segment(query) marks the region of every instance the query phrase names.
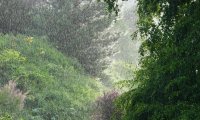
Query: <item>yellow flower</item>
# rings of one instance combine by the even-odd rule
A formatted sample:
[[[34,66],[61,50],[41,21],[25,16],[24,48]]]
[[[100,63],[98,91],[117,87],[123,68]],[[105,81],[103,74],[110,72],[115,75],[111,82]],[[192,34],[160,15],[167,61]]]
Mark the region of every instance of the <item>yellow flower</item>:
[[[25,40],[26,42],[31,43],[33,42],[33,37],[27,37]]]

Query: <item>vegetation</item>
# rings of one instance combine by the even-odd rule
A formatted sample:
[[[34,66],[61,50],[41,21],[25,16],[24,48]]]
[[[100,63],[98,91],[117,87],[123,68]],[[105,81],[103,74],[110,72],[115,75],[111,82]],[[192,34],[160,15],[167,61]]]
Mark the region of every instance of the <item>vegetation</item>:
[[[110,63],[108,58],[113,55],[116,51],[116,45],[119,35],[116,31],[109,31],[108,29],[114,19],[112,16],[108,17],[106,12],[104,9],[106,4],[102,3],[98,4],[91,0],[86,0],[82,1],[78,0],[23,0],[17,0],[5,1],[1,0],[0,3],[1,8],[0,9],[0,16],[1,14],[0,23],[1,27],[0,32],[5,34],[8,33],[18,34],[16,33],[24,34],[32,36],[46,36],[49,38],[47,40],[53,43],[54,47],[60,51],[64,54],[70,57],[75,58],[79,61],[87,73],[95,77],[108,80],[106,76],[103,72],[108,66]]]
[[[122,31],[127,28],[122,23],[118,23],[118,29],[110,28],[115,18],[113,17],[112,10],[118,16],[119,10],[118,0],[102,0],[106,3],[101,2],[97,4],[92,0],[0,0],[0,120],[88,120],[90,119],[97,120],[199,120],[200,118],[200,76],[199,72],[200,68],[200,0],[137,0],[137,6],[138,18],[137,31],[132,35],[133,39],[138,38],[142,41],[139,52],[140,54],[140,60],[137,68],[131,62],[117,61],[110,65],[110,57],[116,53],[120,26]],[[124,88],[119,92],[115,91],[107,92],[102,96],[98,97],[103,87],[100,81],[107,85],[110,85],[109,79],[113,80],[123,79],[116,84]],[[107,10],[110,14],[109,18],[104,8],[107,2]],[[111,69],[107,69],[109,64]]]
[[[124,114],[122,119],[129,120],[172,120],[170,119],[179,120],[196,120],[200,119],[199,109],[200,107],[199,98],[200,86],[199,82],[200,78],[199,70],[200,66],[199,62],[200,58],[199,54],[200,48],[199,34],[200,30],[200,19],[199,15],[200,9],[200,0],[194,0],[174,1],[168,0],[163,1],[155,0],[138,0],[138,10],[139,18],[138,25],[140,38],[143,40],[140,50],[141,59],[140,60],[140,68],[135,73],[135,77],[134,82],[131,81],[132,86],[139,84],[138,88],[133,88],[128,92],[121,95],[117,102],[119,107],[122,108]],[[109,9],[115,8],[113,1],[105,0],[108,3]]]
[[[0,84],[2,87],[0,91],[0,113],[1,119],[6,118],[6,120],[9,118],[30,120],[51,119],[57,119],[61,120],[67,119],[78,120],[76,119],[88,120],[90,112],[90,105],[94,100],[100,91],[100,84],[96,81],[84,73],[79,63],[72,59],[66,57],[47,42],[45,38],[31,37],[24,36],[20,35],[15,36],[11,35],[0,35],[0,47],[1,51],[0,56],[0,77],[1,79]],[[10,82],[9,80],[15,80]]]
[[[118,33],[109,31],[109,27],[115,17],[108,18],[105,11],[103,10],[105,3],[97,4],[89,0],[82,1],[78,0],[12,0],[8,1],[0,0],[0,84],[0,119],[5,120],[24,120],[40,120],[44,119],[51,120],[86,120],[90,119],[91,110],[91,105],[95,100],[101,91],[101,85],[97,78],[101,78],[105,81],[108,80],[106,76],[103,72],[108,66],[109,62],[108,57],[113,55],[115,52],[115,47],[112,47],[116,44]]]
[[[98,4],[90,0],[81,1],[79,0],[47,0],[49,1],[43,2],[36,6],[33,10],[34,17],[33,26],[30,34],[36,33],[34,34],[42,34],[48,36],[49,40],[54,43],[56,48],[61,51],[68,56],[76,58],[82,65],[87,73],[91,75],[97,77],[102,78],[106,75],[102,72],[108,67],[109,63],[108,57],[112,56],[116,52],[115,45],[119,35],[116,31],[109,31],[107,30],[113,21],[114,17],[108,18],[106,11],[104,9],[106,4],[102,3]]]
[[[0,32],[3,33],[10,33],[8,32],[17,33],[24,33],[27,28],[28,30],[29,24],[32,20],[32,15],[31,17],[30,12],[32,8],[32,6],[35,2],[31,0],[11,0],[7,1],[3,0],[0,0],[0,27]]]
[[[119,93],[116,91],[109,91],[111,92],[104,93],[104,95],[98,98],[96,102],[95,107],[96,108],[95,111],[92,116],[92,120],[108,120],[112,119],[121,120],[121,111],[117,109],[114,103],[115,99],[118,97]]]

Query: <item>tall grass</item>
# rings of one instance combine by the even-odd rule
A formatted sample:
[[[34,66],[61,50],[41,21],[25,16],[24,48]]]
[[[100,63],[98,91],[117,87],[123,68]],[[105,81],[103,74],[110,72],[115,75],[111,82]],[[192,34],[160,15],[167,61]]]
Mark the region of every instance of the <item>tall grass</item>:
[[[23,118],[32,120],[33,118],[38,120],[42,119],[49,120],[53,119],[60,120],[89,120],[90,108],[89,104],[94,101],[102,87],[98,81],[91,78],[85,74],[81,66],[75,59],[69,58],[64,55],[54,48],[47,41],[45,37],[41,38],[32,36],[27,36],[19,35],[15,36],[11,35],[0,35],[0,82],[1,86],[5,85],[11,80],[16,80],[16,85],[12,86],[24,91],[29,91],[29,93],[25,98],[24,96],[25,101],[23,109],[20,113],[16,119]],[[12,111],[9,113],[13,113]]]

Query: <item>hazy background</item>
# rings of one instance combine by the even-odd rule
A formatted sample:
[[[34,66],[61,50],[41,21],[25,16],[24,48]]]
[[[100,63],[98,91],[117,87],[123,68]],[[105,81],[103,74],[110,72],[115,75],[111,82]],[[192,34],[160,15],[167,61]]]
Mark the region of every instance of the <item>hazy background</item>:
[[[131,0],[129,1],[125,1],[121,3],[121,11],[118,20],[114,26],[115,26],[114,28],[119,30],[123,34],[119,40],[119,48],[120,52],[114,56],[114,60],[122,60],[130,63],[137,64],[138,58],[138,50],[140,43],[139,41],[135,39],[133,40],[131,36],[132,33],[136,31],[137,14],[136,11],[136,4],[135,0]]]

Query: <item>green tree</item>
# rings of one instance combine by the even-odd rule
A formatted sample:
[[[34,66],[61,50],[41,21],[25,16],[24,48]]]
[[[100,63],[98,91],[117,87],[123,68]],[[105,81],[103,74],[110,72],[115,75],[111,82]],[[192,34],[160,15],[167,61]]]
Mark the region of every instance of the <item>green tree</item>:
[[[0,32],[3,33],[25,33],[26,29],[28,29],[32,18],[31,19],[31,15],[30,15],[32,7],[35,3],[33,0],[0,0]]]
[[[184,0],[180,1],[164,0],[138,0],[138,11],[139,17],[138,26],[140,35],[144,42],[142,44],[140,48],[140,53],[141,57],[140,62],[140,68],[135,75],[135,83],[139,83],[138,88],[130,90],[129,92],[123,94],[119,100],[119,105],[123,104],[121,108],[125,108],[124,115],[124,119],[131,120],[144,120],[149,119],[158,120],[162,119],[166,120],[173,119],[184,119],[188,120],[195,119],[199,119],[200,115],[198,111],[200,107],[199,101],[200,97],[199,93],[200,91],[200,76],[199,72],[200,66],[199,62],[200,58],[200,20],[199,13],[200,15],[200,0]]]
[[[35,21],[34,26],[36,31],[34,32],[40,31],[36,34],[43,34],[49,37],[50,41],[54,43],[58,50],[60,50],[69,56],[76,58],[82,64],[86,71],[88,73],[94,76],[99,76],[97,77],[103,76],[103,71],[107,68],[109,61],[107,58],[115,53],[114,47],[110,47],[117,42],[119,34],[114,32],[106,31],[106,30],[111,24],[113,20],[113,17],[108,18],[106,11],[104,10],[105,4],[103,3],[97,4],[91,0],[80,1],[80,0],[52,0],[41,3],[40,6],[35,7],[35,12],[32,14],[35,14]]]

